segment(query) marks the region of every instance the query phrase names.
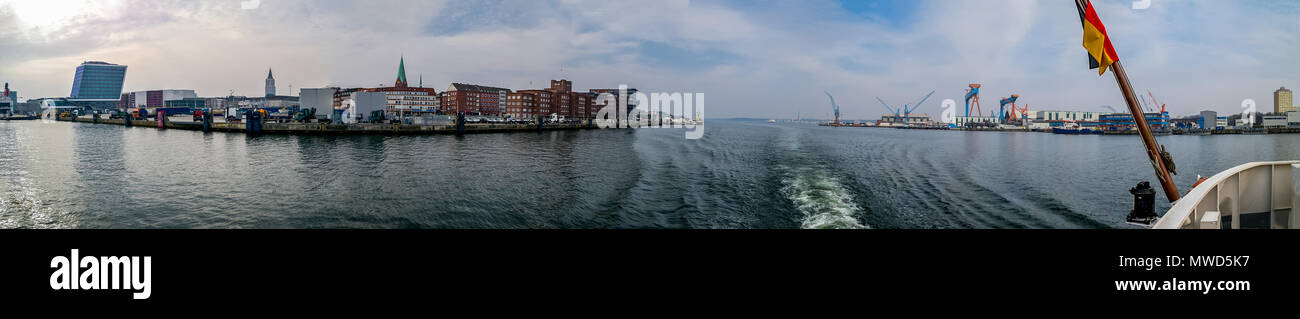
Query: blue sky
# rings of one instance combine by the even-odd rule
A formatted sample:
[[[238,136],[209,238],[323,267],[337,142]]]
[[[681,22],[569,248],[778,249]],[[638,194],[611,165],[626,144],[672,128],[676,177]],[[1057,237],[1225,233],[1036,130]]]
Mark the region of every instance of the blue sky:
[[[543,87],[548,79],[563,77],[574,81],[577,89],[613,87],[623,83],[649,91],[706,93],[709,117],[761,117],[826,116],[831,112],[822,90],[832,91],[848,119],[874,119],[884,112],[876,97],[898,104],[938,91],[918,112],[936,113],[942,99],[959,100],[967,83],[983,83],[985,102],[1015,93],[1033,109],[1100,111],[1102,105],[1123,106],[1113,79],[1087,70],[1077,15],[1071,2],[1010,0],[868,1],[803,0],[799,1],[687,0],[647,1],[535,0],[424,1],[262,0],[256,9],[242,10],[238,0],[0,0],[0,78],[29,98],[68,95],[74,66],[85,60],[102,60],[129,65],[126,90],[173,88],[196,89],[201,96],[259,95],[266,68],[274,68],[281,93],[306,87],[391,85],[399,56],[405,56],[410,77],[424,76],[426,86],[442,88],[456,81],[524,89]],[[1153,0],[1151,8],[1133,11],[1130,1],[1095,1],[1138,91],[1151,90],[1178,115],[1208,109],[1236,113],[1243,99],[1255,99],[1260,106],[1272,106],[1271,92],[1281,86],[1300,87],[1300,1]]]

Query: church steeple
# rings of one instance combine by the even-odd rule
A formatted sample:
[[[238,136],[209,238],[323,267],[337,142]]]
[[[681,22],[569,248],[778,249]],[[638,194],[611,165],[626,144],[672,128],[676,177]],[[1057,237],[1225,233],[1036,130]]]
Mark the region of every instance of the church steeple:
[[[404,57],[402,57],[399,63],[399,69],[396,82],[394,87],[407,87],[408,83],[406,78],[404,64]]]
[[[266,84],[265,89],[266,89],[265,96],[268,97],[272,97],[276,95],[275,84],[275,80],[273,76],[272,72],[270,68],[268,68],[268,76],[266,80]]]

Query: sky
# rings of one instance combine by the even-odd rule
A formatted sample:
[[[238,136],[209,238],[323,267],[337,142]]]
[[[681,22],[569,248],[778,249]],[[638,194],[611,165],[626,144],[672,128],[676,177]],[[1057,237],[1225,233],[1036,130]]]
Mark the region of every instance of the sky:
[[[93,60],[129,65],[124,90],[195,89],[200,96],[262,95],[267,68],[274,69],[279,94],[323,86],[366,87],[394,84],[399,59],[404,57],[409,82],[441,89],[454,82],[522,89],[544,88],[550,79],[569,78],[577,91],[626,84],[646,92],[705,93],[705,117],[792,118],[796,116],[828,118],[832,109],[823,91],[833,93],[845,119],[875,119],[885,112],[877,97],[893,105],[912,104],[931,91],[936,91],[916,112],[937,115],[943,99],[961,100],[968,83],[981,83],[983,108],[996,107],[998,98],[1015,94],[1033,110],[1107,111],[1103,106],[1125,108],[1114,78],[1088,69],[1078,15],[1072,1],[995,0],[883,1],[783,0],[768,1],[618,0],[460,0],[454,1],[252,0],[0,0],[0,78],[25,99],[68,96],[76,65]],[[1254,99],[1262,112],[1272,110],[1272,92],[1282,86],[1300,90],[1300,1],[1153,0],[1146,9],[1134,9],[1132,0],[1098,0],[1094,3],[1137,92],[1150,91],[1177,116],[1207,110],[1240,113],[1243,99]]]

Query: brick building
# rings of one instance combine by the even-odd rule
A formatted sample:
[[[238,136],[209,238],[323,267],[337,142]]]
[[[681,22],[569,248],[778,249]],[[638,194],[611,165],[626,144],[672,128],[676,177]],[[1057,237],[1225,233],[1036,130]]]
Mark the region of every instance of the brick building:
[[[506,102],[511,90],[502,88],[460,83],[452,83],[442,96],[440,106],[443,111],[450,114],[462,113],[475,115],[496,116],[502,115],[502,110],[507,107]]]
[[[595,93],[587,92],[572,92],[572,81],[563,80],[551,80],[550,88],[538,90],[522,90],[508,94],[505,115],[514,118],[532,118],[538,116],[582,120],[593,118],[599,110],[595,104]]]

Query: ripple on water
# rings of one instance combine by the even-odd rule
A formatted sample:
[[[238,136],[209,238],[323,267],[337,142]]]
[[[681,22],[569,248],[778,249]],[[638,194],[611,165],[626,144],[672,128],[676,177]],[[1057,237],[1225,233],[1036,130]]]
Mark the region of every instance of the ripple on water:
[[[70,228],[74,225],[70,214],[66,212],[60,212],[44,205],[38,195],[38,190],[29,186],[25,179],[17,178],[12,180],[6,181],[4,193],[0,193],[0,229],[21,229],[25,228],[34,229]]]

